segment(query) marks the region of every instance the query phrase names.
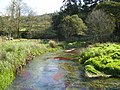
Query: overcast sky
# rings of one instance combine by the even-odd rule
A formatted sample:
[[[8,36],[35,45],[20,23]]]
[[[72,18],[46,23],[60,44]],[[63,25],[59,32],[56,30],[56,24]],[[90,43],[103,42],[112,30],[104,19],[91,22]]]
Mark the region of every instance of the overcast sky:
[[[61,5],[62,7],[62,1],[64,0],[23,0],[23,2],[27,3],[27,5],[31,7],[33,10],[37,11],[37,14],[41,15],[47,13],[52,13],[60,10]],[[4,12],[4,11],[6,7],[7,6],[8,6],[11,0],[0,0],[0,12]]]

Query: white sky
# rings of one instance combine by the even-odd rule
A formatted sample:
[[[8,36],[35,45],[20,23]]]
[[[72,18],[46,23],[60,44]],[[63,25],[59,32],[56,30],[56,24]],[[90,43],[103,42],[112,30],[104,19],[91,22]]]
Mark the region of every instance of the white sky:
[[[27,3],[27,5],[31,7],[34,11],[37,11],[37,14],[41,15],[47,13],[52,13],[60,10],[60,8],[63,4],[62,3],[63,0],[23,0],[23,2]],[[0,0],[0,12],[4,12],[6,7],[7,6],[8,6],[11,0]]]

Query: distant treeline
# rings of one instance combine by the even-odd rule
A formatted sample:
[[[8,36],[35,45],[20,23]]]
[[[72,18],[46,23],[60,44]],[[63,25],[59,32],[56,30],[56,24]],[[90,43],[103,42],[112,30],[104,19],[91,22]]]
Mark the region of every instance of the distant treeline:
[[[44,38],[44,39],[51,38],[57,38],[61,40],[69,41],[84,40],[88,40],[104,42],[105,41],[120,41],[120,2],[117,0],[83,0],[83,2],[84,4],[81,3],[81,0],[78,1],[80,2],[76,2],[76,0],[65,0],[63,1],[63,5],[61,8],[60,12],[51,13],[51,14],[38,15],[34,15],[34,13],[32,12],[25,16],[21,15],[19,15],[19,9],[17,13],[13,15],[11,10],[11,15],[7,16],[0,16],[0,35],[3,36],[10,36],[14,38],[33,38],[37,39]]]
[[[0,19],[1,17],[0,32],[1,37],[2,35],[5,36],[9,36],[9,35],[15,38],[21,37],[22,38],[49,38],[56,37],[56,33],[55,32],[52,28],[52,14],[44,14],[46,15],[36,16],[24,16],[20,17],[19,28],[19,33],[17,33],[17,29],[16,25],[17,27],[16,23],[13,23],[13,26],[9,25],[11,24],[7,24],[11,22],[6,22],[9,21],[9,17],[7,16],[2,17],[1,15]],[[17,35],[18,34],[20,35]]]

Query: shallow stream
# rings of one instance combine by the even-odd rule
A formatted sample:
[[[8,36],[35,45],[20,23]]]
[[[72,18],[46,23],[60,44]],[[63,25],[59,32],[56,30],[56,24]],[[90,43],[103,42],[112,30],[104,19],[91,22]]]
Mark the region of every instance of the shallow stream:
[[[88,78],[84,77],[84,72],[83,74],[82,66],[81,66],[77,64],[70,58],[66,58],[67,55],[67,57],[73,55],[69,53],[60,52],[55,53],[45,54],[44,55],[34,58],[34,60],[29,62],[17,76],[16,74],[16,77],[12,84],[9,86],[8,90],[120,90],[120,78]]]

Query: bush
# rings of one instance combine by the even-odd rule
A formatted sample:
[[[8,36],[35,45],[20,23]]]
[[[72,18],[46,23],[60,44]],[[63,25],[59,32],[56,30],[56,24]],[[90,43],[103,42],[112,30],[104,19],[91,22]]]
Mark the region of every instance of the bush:
[[[56,42],[52,40],[50,40],[49,43],[50,47],[55,48],[56,46]]]
[[[68,40],[66,41],[70,40],[68,39],[74,37],[74,35],[84,35],[84,32],[87,28],[85,24],[83,23],[82,19],[77,16],[79,15],[75,15],[69,16],[69,15],[65,17],[64,17],[62,21],[62,23],[61,21],[59,27],[61,35],[66,39],[64,40]]]
[[[120,38],[119,36],[120,32],[120,1],[118,0],[119,1],[117,2],[113,2],[113,0],[112,0],[110,1],[108,3],[108,1],[100,3],[101,4],[97,5],[96,9],[100,9],[104,10],[107,14],[109,14],[112,19],[114,17],[115,18],[116,28],[115,29],[117,30],[114,31],[114,35],[119,37]],[[114,0],[114,1],[118,1],[116,0]]]
[[[109,2],[105,1],[107,2],[103,2],[98,5],[97,5],[96,9],[101,9],[105,11],[106,13],[107,11],[107,14],[111,15],[110,16],[115,18],[116,20],[116,22],[120,22],[120,2],[118,3],[119,2],[115,2],[111,1]]]
[[[102,41],[104,40],[102,39],[106,39],[102,37],[109,37],[110,35],[111,34],[112,34],[115,28],[115,23],[114,23],[112,19],[111,21],[111,19],[104,11],[100,10],[94,10],[96,11],[91,11],[93,12],[89,15],[88,16],[86,20],[86,25],[87,23],[88,28],[87,32],[86,32],[88,36],[90,36],[94,37],[95,41],[101,40]]]
[[[120,44],[115,44],[108,43],[104,44],[97,44],[93,45],[93,47],[88,48],[87,52],[86,50],[81,53],[80,56],[80,60],[79,58],[81,65],[82,63],[85,67],[85,72],[91,71],[88,73],[90,73],[92,72],[92,70],[88,70],[88,66],[89,64],[94,71],[94,69],[102,73],[109,74],[107,75],[119,76],[120,74],[120,52],[119,54],[120,50]],[[92,75],[93,74],[97,74],[93,72]]]
[[[86,65],[85,68],[85,72],[86,74],[90,73],[96,75],[100,74],[100,72],[93,67],[95,66],[90,65]]]

